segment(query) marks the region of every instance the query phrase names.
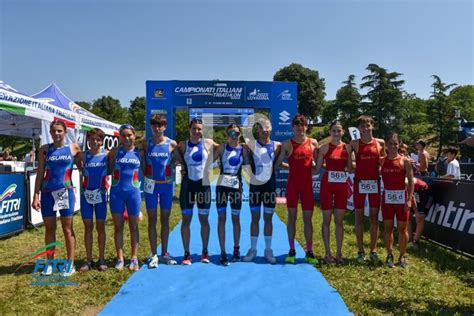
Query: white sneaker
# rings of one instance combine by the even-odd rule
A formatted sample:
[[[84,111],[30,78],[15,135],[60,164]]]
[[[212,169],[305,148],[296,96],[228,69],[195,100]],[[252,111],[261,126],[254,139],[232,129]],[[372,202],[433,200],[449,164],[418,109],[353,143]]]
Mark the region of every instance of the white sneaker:
[[[53,268],[51,264],[48,264],[40,274],[42,276],[48,276],[52,275],[53,271]]]
[[[244,262],[250,262],[254,260],[256,256],[257,252],[257,250],[255,249],[250,248],[247,253],[247,254],[243,259]]]
[[[158,267],[159,261],[158,255],[156,254],[152,255],[150,255],[148,263],[148,268],[150,269]]]
[[[272,249],[265,249],[264,254],[264,256],[269,263],[274,264],[276,263],[276,258],[274,257]]]
[[[69,269],[70,270],[67,270],[63,271],[62,276],[65,277],[69,277],[76,273],[76,272],[75,268],[73,264],[72,263]]]

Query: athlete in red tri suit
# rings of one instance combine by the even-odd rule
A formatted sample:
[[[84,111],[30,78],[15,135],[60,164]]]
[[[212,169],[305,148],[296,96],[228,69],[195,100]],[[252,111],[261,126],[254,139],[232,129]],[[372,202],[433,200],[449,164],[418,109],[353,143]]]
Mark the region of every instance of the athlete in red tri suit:
[[[347,207],[348,191],[347,174],[346,170],[351,168],[347,145],[340,139],[344,133],[342,125],[339,121],[335,120],[330,125],[330,133],[331,139],[330,143],[322,145],[319,151],[317,160],[315,173],[319,174],[321,168],[325,162],[325,172],[322,177],[320,195],[321,208],[323,213],[322,236],[325,249],[325,255],[324,259],[328,264],[331,263],[343,264],[342,250],[343,232],[343,219]],[[332,256],[330,248],[330,224],[334,208],[336,229],[335,231],[337,248],[336,259]]]
[[[372,133],[374,125],[372,117],[363,115],[358,118],[358,125],[361,135],[361,139],[352,141],[348,147],[349,154],[355,153],[355,160],[356,166],[353,193],[355,213],[355,225],[357,244],[359,249],[357,261],[362,264],[365,260],[365,255],[363,241],[363,231],[364,207],[366,196],[368,196],[370,211],[370,260],[373,262],[379,262],[379,258],[377,253],[378,221],[378,216],[380,204],[380,186],[379,173],[380,165],[385,154],[384,148],[385,146],[384,141],[373,137]]]
[[[382,213],[384,221],[384,237],[386,249],[388,254],[386,262],[389,267],[394,267],[393,250],[393,224],[395,213],[397,218],[400,252],[399,263],[400,267],[405,268],[407,264],[405,257],[408,239],[407,222],[409,219],[409,211],[411,206],[414,189],[413,170],[409,159],[398,154],[398,152],[401,142],[399,135],[394,133],[389,136],[386,141],[387,147],[387,156],[384,160],[381,170],[382,178],[384,185],[384,191],[382,195]],[[408,181],[408,187],[405,183],[405,177]]]
[[[285,260],[288,263],[295,263],[296,259],[296,255],[294,243],[296,227],[297,211],[298,200],[301,199],[303,213],[304,231],[306,242],[306,253],[305,260],[309,263],[317,265],[318,261],[314,255],[312,247],[313,228],[311,219],[313,214],[314,202],[312,185],[312,171],[313,163],[316,159],[318,144],[316,140],[308,137],[306,133],[308,126],[308,122],[304,116],[299,114],[292,120],[292,126],[294,133],[294,138],[286,141],[282,144],[282,149],[275,166],[279,166],[285,157],[288,157],[288,161],[289,175],[287,185],[286,195],[288,211],[288,217],[287,228],[290,250],[288,255]]]

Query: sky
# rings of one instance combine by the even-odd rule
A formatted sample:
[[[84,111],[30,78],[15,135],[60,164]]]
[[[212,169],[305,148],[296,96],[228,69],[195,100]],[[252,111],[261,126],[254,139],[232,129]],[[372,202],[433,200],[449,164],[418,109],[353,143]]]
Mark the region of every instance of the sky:
[[[72,100],[90,102],[107,94],[120,100],[123,107],[137,96],[145,96],[145,80],[216,80],[271,81],[275,72],[295,62],[316,71],[326,82],[326,100],[334,99],[337,91],[350,74],[356,75],[356,81],[359,85],[369,63],[374,63],[388,70],[402,73],[401,79],[405,80],[404,90],[426,99],[432,91],[433,74],[439,75],[444,83],[474,84],[474,38],[473,1],[469,0],[392,0],[388,1],[362,0],[303,1],[299,0],[172,0],[168,1],[132,0],[0,0],[0,80],[31,96],[53,82]]]

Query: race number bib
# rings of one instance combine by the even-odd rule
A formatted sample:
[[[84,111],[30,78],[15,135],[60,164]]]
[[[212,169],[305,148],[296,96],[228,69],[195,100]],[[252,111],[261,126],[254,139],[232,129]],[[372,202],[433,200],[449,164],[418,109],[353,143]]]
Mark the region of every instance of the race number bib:
[[[376,180],[360,180],[359,183],[359,193],[362,194],[373,194],[378,193],[378,181]]]
[[[388,204],[405,204],[405,190],[385,190],[385,203]]]
[[[65,209],[69,209],[69,205],[68,190],[67,188],[64,188],[51,192],[53,197],[54,201],[53,211],[57,211]]]
[[[155,185],[155,180],[145,177],[144,186],[144,192],[145,192],[149,194],[153,194]]]
[[[220,185],[226,187],[235,189],[239,189],[240,185],[240,182],[237,176],[225,175],[221,175],[221,178]]]
[[[347,180],[347,173],[343,171],[329,171],[328,174],[328,181],[331,183],[345,183]]]
[[[101,191],[100,189],[96,189],[94,190],[85,190],[84,192],[84,196],[87,202],[88,203],[93,205],[102,203],[102,196]]]

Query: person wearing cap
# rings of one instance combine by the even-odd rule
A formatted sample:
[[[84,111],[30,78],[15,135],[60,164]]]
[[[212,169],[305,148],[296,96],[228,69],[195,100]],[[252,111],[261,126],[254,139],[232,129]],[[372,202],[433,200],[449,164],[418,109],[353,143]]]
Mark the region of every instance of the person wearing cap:
[[[418,140],[415,145],[415,147],[417,151],[418,160],[415,165],[416,171],[416,175],[424,176],[428,176],[428,164],[430,157],[429,153],[425,150],[426,144],[427,143],[423,140]]]

